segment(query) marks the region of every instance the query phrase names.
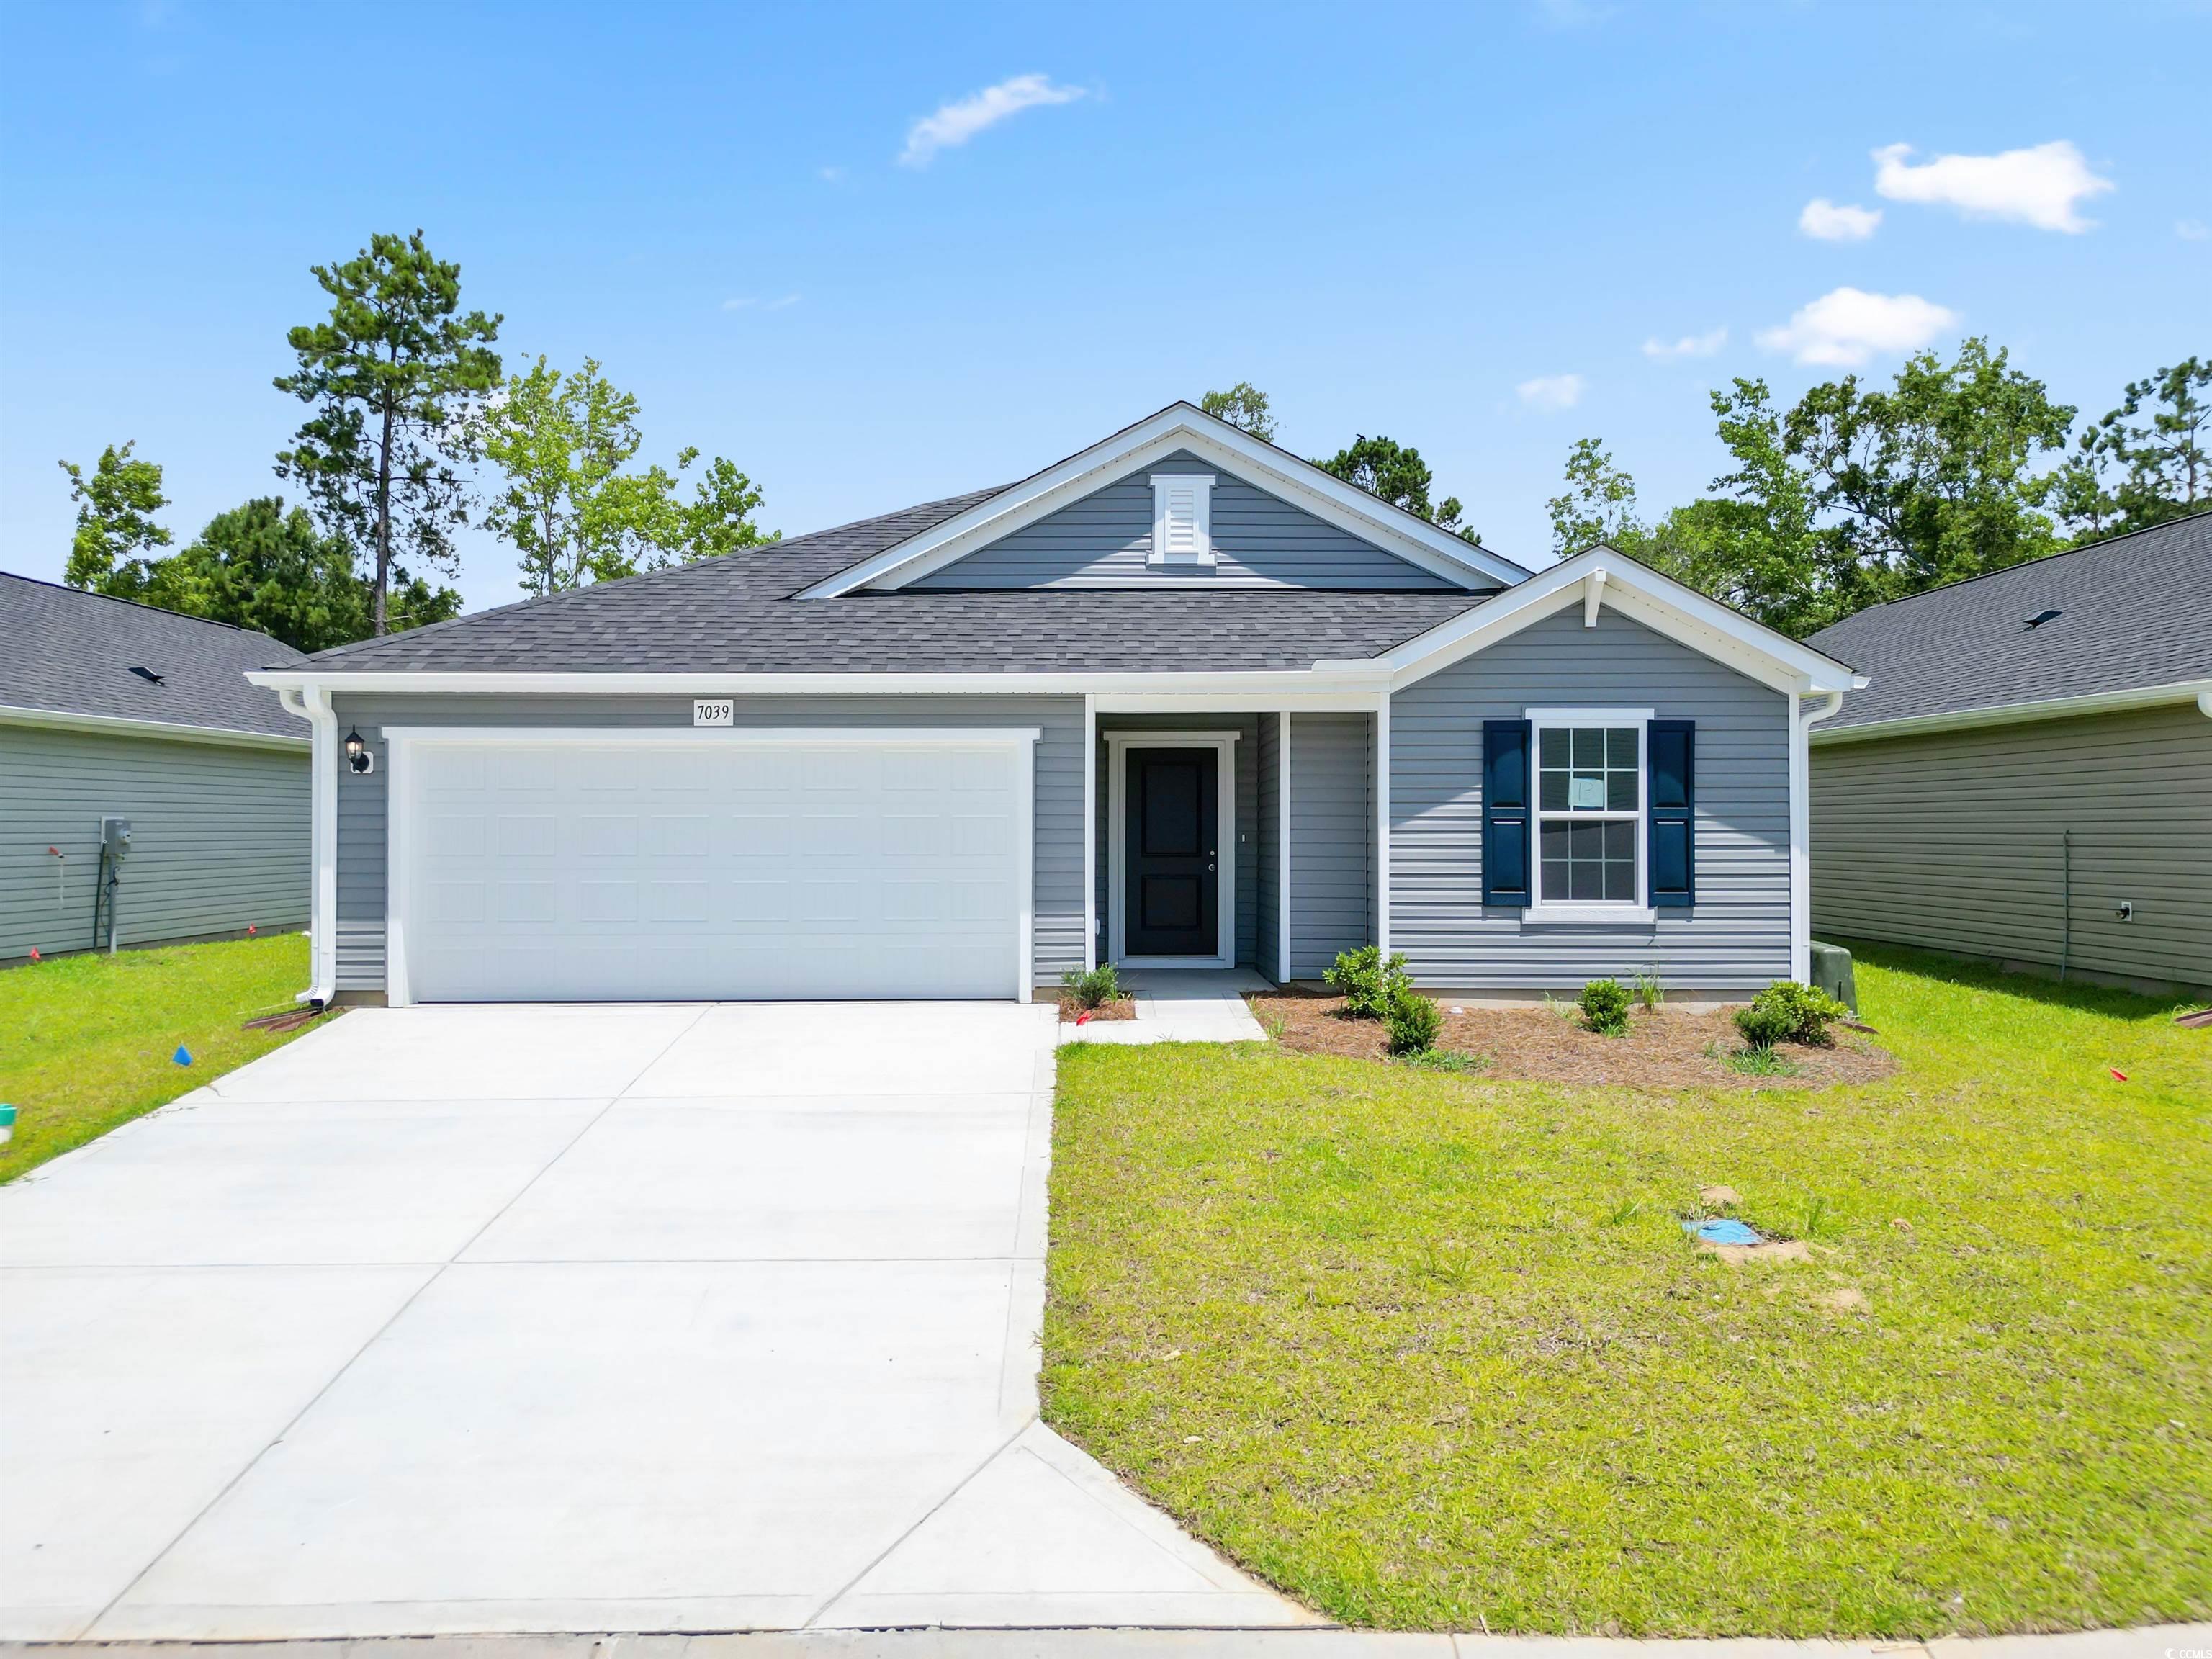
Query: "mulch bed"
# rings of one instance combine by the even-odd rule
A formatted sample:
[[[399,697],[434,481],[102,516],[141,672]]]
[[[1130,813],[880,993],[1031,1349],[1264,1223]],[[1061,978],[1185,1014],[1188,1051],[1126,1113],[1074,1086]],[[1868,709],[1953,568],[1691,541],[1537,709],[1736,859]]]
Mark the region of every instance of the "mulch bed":
[[[1628,1034],[1611,1038],[1586,1030],[1574,1007],[1501,1007],[1439,1000],[1444,1020],[1435,1047],[1486,1057],[1489,1063],[1470,1077],[1546,1081],[1581,1086],[1816,1088],[1875,1081],[1895,1071],[1896,1060],[1868,1036],[1838,1029],[1833,1048],[1778,1044],[1774,1051],[1797,1069],[1793,1075],[1753,1076],[1734,1071],[1726,1058],[1744,1046],[1728,1012],[1674,1007],[1633,1011]],[[1282,1047],[1295,1052],[1381,1060],[1389,1057],[1382,1022],[1342,1018],[1342,997],[1294,989],[1247,997],[1255,1016]]]
[[[1089,1011],[1091,1021],[1124,1021],[1135,1019],[1133,998],[1123,996]],[[1065,1024],[1073,1024],[1084,1010],[1079,1000],[1073,996],[1063,994],[1059,999],[1060,1020]]]

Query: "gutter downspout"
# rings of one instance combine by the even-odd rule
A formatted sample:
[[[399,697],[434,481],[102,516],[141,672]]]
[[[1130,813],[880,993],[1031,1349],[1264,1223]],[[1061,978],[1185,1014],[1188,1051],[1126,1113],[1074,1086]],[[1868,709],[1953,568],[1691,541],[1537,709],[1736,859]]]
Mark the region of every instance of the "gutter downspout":
[[[278,688],[279,701],[287,712],[310,723],[312,888],[310,926],[311,983],[295,1000],[327,1006],[335,994],[336,948],[336,716],[327,689],[310,684],[299,689]]]
[[[1811,726],[1832,716],[1839,710],[1844,693],[1830,690],[1822,703],[1808,711],[1796,694],[1790,696],[1791,726],[1789,762],[1790,797],[1790,978],[1801,983],[1809,983],[1811,932],[1809,877],[1809,732]]]

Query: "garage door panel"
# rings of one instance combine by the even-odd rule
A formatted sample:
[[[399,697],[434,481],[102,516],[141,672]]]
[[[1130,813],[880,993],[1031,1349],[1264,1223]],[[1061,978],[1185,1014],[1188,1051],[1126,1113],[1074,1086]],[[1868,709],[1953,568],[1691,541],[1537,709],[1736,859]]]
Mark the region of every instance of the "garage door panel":
[[[411,995],[419,1000],[686,1000],[707,998],[1006,997],[1018,983],[1024,769],[1012,745],[806,738],[788,733],[772,742],[539,739],[514,744],[417,742],[406,760],[407,874],[403,939]]]

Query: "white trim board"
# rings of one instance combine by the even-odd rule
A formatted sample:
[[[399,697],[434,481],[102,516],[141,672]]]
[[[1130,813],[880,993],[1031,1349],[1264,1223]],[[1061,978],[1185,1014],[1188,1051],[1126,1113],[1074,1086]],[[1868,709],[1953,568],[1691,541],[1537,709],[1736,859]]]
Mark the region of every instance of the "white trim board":
[[[1990,705],[1927,715],[1903,717],[1820,732],[1811,739],[1819,746],[1990,726],[2014,724],[2119,712],[2195,701],[2206,714],[2212,713],[2212,678],[2159,685],[2002,705]]]
[[[1035,755],[1042,728],[790,728],[477,727],[418,726],[383,727],[386,759],[386,980],[388,1006],[412,1006],[406,945],[416,814],[410,794],[415,750],[426,746],[573,746],[589,744],[677,747],[854,746],[952,749],[1006,746],[1018,750],[1023,763],[1016,793],[1017,927],[1013,1001],[1030,1002],[1035,979]]]
[[[1419,568],[1462,586],[1476,588],[1520,581],[1528,574],[1522,568],[1389,503],[1185,402],[1178,402],[928,529],[799,592],[800,600],[836,597],[865,587],[896,589],[921,578],[1114,481],[1185,450]]]
[[[312,750],[312,739],[219,727],[0,704],[0,725],[5,725],[205,744],[271,750],[306,754]]]
[[[1118,967],[1168,969],[1225,969],[1236,966],[1236,894],[1237,884],[1235,752],[1241,734],[1234,731],[1109,731],[1106,735],[1109,750],[1108,896],[1109,960]],[[1127,757],[1129,748],[1214,748],[1217,751],[1217,951],[1211,957],[1129,957],[1125,951],[1127,894],[1126,864]]]
[[[1701,593],[1601,546],[1576,556],[1371,659],[1324,659],[1314,665],[1317,672],[1347,674],[1384,667],[1393,690],[1404,688],[1496,644],[1548,616],[1581,604],[1587,624],[1595,619],[1592,599],[1779,691],[1843,691],[1858,682],[1848,666],[1743,616]]]

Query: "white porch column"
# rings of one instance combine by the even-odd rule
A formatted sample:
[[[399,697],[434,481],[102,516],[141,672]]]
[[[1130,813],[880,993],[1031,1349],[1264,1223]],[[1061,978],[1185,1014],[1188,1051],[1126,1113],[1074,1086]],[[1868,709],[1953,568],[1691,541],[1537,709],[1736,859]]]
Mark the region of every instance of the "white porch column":
[[[1097,844],[1098,830],[1097,810],[1097,714],[1095,694],[1085,694],[1084,700],[1084,738],[1083,807],[1085,820],[1083,836],[1084,864],[1083,867],[1085,944],[1084,963],[1086,973],[1098,966],[1097,896]]]
[[[1387,688],[1380,697],[1376,717],[1376,769],[1375,793],[1376,806],[1376,942],[1382,957],[1387,959],[1390,951],[1390,847],[1389,827],[1390,780],[1390,697]]]
[[[1286,708],[1279,713],[1278,755],[1278,890],[1279,919],[1278,928],[1279,961],[1278,983],[1287,983],[1291,978],[1292,908],[1291,893],[1291,712]]]

